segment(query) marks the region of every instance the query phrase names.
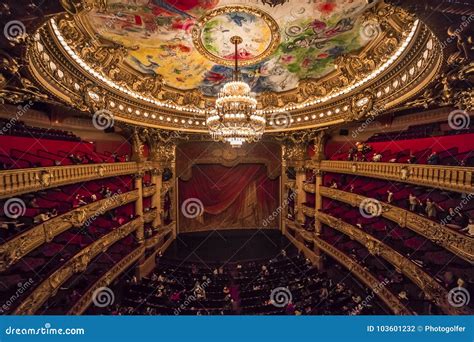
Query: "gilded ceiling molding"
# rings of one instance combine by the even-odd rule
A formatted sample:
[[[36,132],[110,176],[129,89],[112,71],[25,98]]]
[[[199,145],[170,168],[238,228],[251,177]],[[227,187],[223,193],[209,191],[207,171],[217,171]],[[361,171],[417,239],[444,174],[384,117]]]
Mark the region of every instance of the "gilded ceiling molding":
[[[83,111],[107,110],[111,112],[116,120],[136,125],[187,132],[206,133],[204,109],[212,105],[214,99],[203,96],[195,90],[182,91],[165,84],[160,76],[143,75],[125,63],[124,58],[130,52],[130,48],[92,36],[93,31],[82,18],[86,12],[93,8],[104,9],[104,1],[83,1],[83,7],[78,6],[79,1],[65,1],[70,14],[59,16],[43,25],[28,43],[27,59],[29,68],[35,79],[52,96]],[[441,62],[442,56],[436,39],[424,25],[402,10],[396,7],[380,4],[367,11],[365,20],[374,22],[382,28],[381,33],[358,54],[344,55],[337,60],[338,68],[319,80],[304,79],[296,90],[282,93],[266,92],[261,95],[262,110],[267,111],[267,132],[287,131],[327,126],[358,119],[375,111],[377,114],[413,96],[428,84]],[[368,100],[370,104],[359,105]]]

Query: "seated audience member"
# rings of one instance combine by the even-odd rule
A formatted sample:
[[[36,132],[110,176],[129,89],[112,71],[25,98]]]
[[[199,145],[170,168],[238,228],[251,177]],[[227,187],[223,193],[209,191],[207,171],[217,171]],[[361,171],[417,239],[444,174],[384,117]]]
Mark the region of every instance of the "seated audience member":
[[[407,161],[410,164],[415,164],[417,163],[417,159],[415,155],[411,152],[410,153],[409,157]]]
[[[451,227],[452,228],[460,228],[465,227],[468,223],[469,220],[459,211],[451,207],[448,209],[448,213],[444,220],[447,221],[447,225]]]
[[[336,181],[334,180],[332,180],[330,187],[330,188],[337,189],[338,189],[338,186]]]
[[[75,208],[80,206],[85,205],[88,203],[85,201],[83,196],[79,194],[77,194],[73,202],[73,207],[75,207]]]
[[[463,229],[462,230],[462,231],[467,233],[468,235],[473,236],[474,236],[474,219],[470,218],[469,221],[468,225]]]
[[[429,157],[428,156],[427,163],[430,165],[438,165],[440,163],[440,159],[439,156],[435,150]]]
[[[392,192],[389,190],[387,190],[387,203],[392,203],[393,199],[393,192]]]
[[[29,202],[28,207],[33,208],[39,208],[39,205],[37,204],[37,200],[34,196]]]
[[[380,162],[382,158],[382,154],[378,153],[375,153],[372,158],[373,161],[376,162]]]
[[[107,198],[111,197],[112,196],[112,192],[108,186],[105,191],[104,197]]]

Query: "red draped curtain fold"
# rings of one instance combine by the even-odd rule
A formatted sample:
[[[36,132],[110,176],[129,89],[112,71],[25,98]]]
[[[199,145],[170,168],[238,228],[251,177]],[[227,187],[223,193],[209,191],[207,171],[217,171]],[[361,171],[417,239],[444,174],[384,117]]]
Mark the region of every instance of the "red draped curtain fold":
[[[279,190],[279,179],[272,180],[268,177],[266,167],[260,164],[241,164],[231,168],[215,164],[210,165],[197,165],[193,167],[191,180],[187,181],[179,180],[180,232],[215,229],[238,228],[258,228],[263,226],[263,221],[275,212],[278,206]],[[196,216],[187,214],[187,209],[182,205],[191,202],[196,199],[195,203],[202,203],[202,215]],[[279,222],[276,218],[267,227],[277,227]]]

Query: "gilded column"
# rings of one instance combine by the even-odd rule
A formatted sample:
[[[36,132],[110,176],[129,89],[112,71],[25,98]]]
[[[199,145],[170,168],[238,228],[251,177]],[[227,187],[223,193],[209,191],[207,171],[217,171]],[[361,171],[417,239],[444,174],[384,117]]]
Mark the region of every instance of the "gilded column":
[[[313,141],[314,153],[310,163],[312,165],[313,171],[315,175],[315,234],[318,238],[322,232],[322,224],[319,215],[319,211],[321,210],[323,198],[322,199],[320,188],[323,184],[323,179],[324,173],[320,169],[320,162],[325,159],[324,150],[325,144],[327,137],[324,132],[318,132]],[[314,250],[316,257],[316,261],[315,263],[319,270],[323,269],[323,255],[320,249],[315,245]]]
[[[156,209],[156,214],[155,218],[152,223],[152,227],[155,231],[160,228],[162,223],[161,220],[161,202],[162,180],[162,171],[158,168],[153,168],[151,174],[151,181],[155,186],[155,191],[152,196],[151,201],[151,207]]]
[[[140,172],[134,175],[134,186],[137,191],[138,189],[138,198],[135,202],[135,215],[139,217],[143,217],[143,173]],[[136,231],[136,236],[137,240],[140,244],[144,243],[144,226],[143,222],[140,226]]]
[[[296,179],[295,186],[297,193],[297,212],[296,219],[300,224],[304,223],[304,219],[303,206],[306,199],[306,195],[304,190],[303,187],[306,176],[304,167],[298,166],[300,167],[295,167],[296,175]]]
[[[135,215],[143,218],[143,183],[144,169],[146,158],[144,155],[144,145],[141,136],[140,136],[138,128],[134,128],[132,134],[132,160],[136,162],[138,171],[134,176],[134,187],[138,192],[138,198],[135,203]],[[143,222],[136,231],[136,236],[137,240],[140,244],[144,243],[144,225]]]
[[[280,200],[281,206],[283,210],[281,210],[280,219],[280,224],[279,224],[282,235],[286,234],[287,229],[286,228],[286,222],[285,220],[288,216],[288,207],[289,203],[288,194],[286,187],[287,178],[286,169],[286,161],[284,157],[285,153],[284,150],[286,146],[282,146],[281,151],[281,165],[280,188]]]

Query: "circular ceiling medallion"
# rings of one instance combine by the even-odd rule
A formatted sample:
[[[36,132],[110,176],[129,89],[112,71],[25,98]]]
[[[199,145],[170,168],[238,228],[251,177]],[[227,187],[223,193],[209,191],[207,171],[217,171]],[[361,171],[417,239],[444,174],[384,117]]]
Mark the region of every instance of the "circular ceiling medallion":
[[[243,38],[243,42],[239,47],[238,54],[239,64],[243,66],[256,64],[271,55],[278,47],[280,43],[280,31],[277,23],[270,15],[259,9],[246,6],[227,6],[212,10],[200,18],[192,33],[194,45],[199,52],[210,60],[221,65],[232,66],[235,62],[235,55],[234,46],[230,42],[231,37],[235,36],[239,36]]]

